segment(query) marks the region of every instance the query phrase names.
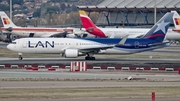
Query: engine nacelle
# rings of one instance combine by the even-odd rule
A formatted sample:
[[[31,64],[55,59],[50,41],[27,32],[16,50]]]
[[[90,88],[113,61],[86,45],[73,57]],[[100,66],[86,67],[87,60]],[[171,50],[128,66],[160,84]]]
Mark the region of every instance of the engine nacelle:
[[[79,54],[78,49],[66,49],[64,52],[64,57],[69,58],[77,58],[78,56],[78,52]]]

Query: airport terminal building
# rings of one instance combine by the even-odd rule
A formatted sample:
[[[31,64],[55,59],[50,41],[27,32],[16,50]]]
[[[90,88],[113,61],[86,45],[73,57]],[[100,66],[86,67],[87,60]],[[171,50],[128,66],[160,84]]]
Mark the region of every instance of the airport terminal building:
[[[107,25],[112,26],[123,25],[123,24],[127,26],[134,26],[149,25],[153,25],[155,21],[154,13],[155,9],[154,8],[156,7],[156,21],[157,21],[167,12],[174,10],[178,12],[179,14],[180,10],[180,0],[104,0],[104,1],[97,5],[91,6],[87,5],[83,6],[78,6],[79,9],[84,10],[90,14],[92,14],[89,12],[99,12],[99,17],[97,22],[95,23],[98,25]],[[155,5],[156,3],[156,6]]]

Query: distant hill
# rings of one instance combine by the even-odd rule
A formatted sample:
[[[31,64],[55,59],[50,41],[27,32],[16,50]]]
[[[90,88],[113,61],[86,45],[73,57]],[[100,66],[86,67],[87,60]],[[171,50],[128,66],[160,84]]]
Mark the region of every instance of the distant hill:
[[[76,6],[79,5],[96,5],[105,0],[12,0],[13,6],[13,15],[19,14],[22,14],[26,16],[19,18],[20,17],[15,17],[13,16],[13,22],[18,25],[21,26],[26,26],[26,24],[30,24],[35,25],[33,24],[40,25],[55,25],[74,24],[80,24],[79,17],[79,15],[77,11],[78,10]],[[9,7],[10,9],[9,2],[11,0],[0,0],[0,10],[3,11],[5,11],[9,16]],[[32,18],[32,20],[27,20],[27,18]],[[65,19],[63,20],[60,19]],[[38,22],[37,20],[38,18]]]

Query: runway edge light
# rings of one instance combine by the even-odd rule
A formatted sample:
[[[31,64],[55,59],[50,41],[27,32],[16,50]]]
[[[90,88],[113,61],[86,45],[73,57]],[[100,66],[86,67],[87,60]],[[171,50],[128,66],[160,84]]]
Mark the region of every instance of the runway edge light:
[[[152,92],[152,101],[155,101],[155,92]]]
[[[178,70],[178,74],[180,75],[180,67]]]

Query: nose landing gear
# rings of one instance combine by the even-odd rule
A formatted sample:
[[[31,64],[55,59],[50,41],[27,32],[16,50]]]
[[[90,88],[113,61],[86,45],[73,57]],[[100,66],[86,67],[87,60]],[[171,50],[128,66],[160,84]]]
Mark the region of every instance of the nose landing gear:
[[[23,59],[22,54],[23,53],[18,53],[19,56],[18,59],[21,60]]]

